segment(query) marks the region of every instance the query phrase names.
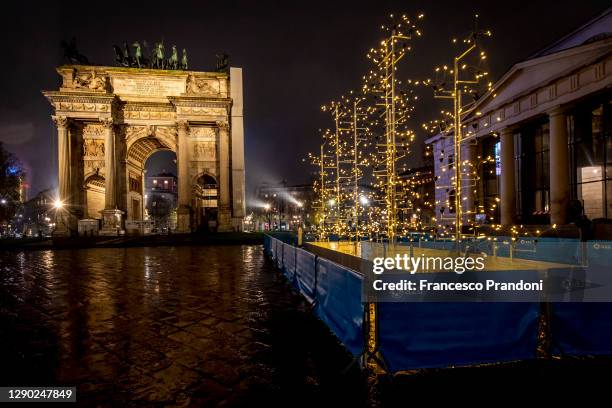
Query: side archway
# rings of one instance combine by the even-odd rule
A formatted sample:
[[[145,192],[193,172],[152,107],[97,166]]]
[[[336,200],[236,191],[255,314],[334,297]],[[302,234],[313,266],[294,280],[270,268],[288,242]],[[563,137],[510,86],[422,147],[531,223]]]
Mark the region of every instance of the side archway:
[[[101,219],[101,213],[105,206],[105,178],[98,173],[94,173],[86,178],[84,184],[86,204],[86,218]]]
[[[208,231],[214,231],[217,229],[218,221],[217,217],[218,213],[218,197],[219,191],[217,179],[212,175],[208,173],[203,173],[195,178],[193,185],[193,200],[192,204],[194,209],[195,224],[199,230]]]
[[[172,139],[168,137],[164,137],[157,135],[154,129],[145,129],[140,132],[140,138],[132,136],[128,139],[125,166],[122,173],[124,176],[122,180],[124,184],[122,200],[124,209],[126,210],[126,220],[131,221],[140,221],[145,219],[146,215],[146,175],[145,166],[149,157],[156,153],[163,150],[176,152],[176,145],[172,143]]]

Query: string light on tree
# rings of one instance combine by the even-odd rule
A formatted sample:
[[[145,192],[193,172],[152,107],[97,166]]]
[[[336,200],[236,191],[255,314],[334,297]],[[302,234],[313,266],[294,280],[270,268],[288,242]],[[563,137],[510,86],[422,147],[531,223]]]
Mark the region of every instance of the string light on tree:
[[[416,24],[405,15],[399,16],[390,15],[391,22],[381,27],[386,36],[377,48],[371,48],[367,55],[375,67],[364,78],[363,93],[372,97],[373,101],[368,111],[371,117],[370,126],[373,130],[376,139],[374,160],[373,158],[375,186],[383,191],[384,210],[379,212],[385,227],[388,242],[394,242],[398,232],[405,230],[399,228],[398,213],[407,202],[403,199],[398,178],[398,163],[408,156],[410,143],[414,140],[414,132],[408,129],[408,120],[414,108],[413,104],[418,98],[409,87],[410,83],[401,81],[397,76],[398,64],[411,49],[410,43],[415,37],[420,37],[421,33]],[[423,18],[422,14],[417,17],[418,21]]]
[[[448,164],[448,170],[454,173],[451,179],[451,187],[454,193],[445,204],[449,208],[454,208],[454,239],[459,242],[462,237],[462,228],[464,221],[464,213],[463,209],[465,200],[467,220],[474,232],[474,216],[476,212],[472,203],[468,199],[476,186],[478,178],[477,166],[469,160],[463,160],[462,155],[462,146],[471,142],[464,140],[463,135],[464,131],[463,118],[474,111],[476,102],[485,90],[491,92],[492,84],[484,80],[488,73],[483,67],[487,57],[486,53],[480,44],[482,38],[491,36],[491,30],[483,30],[478,27],[478,15],[475,15],[475,29],[462,42],[462,48],[454,58],[452,66],[444,65],[435,68],[435,80],[426,80],[427,84],[431,85],[435,98],[449,99],[453,102],[453,112],[441,111],[441,118],[423,125],[424,129],[431,132],[440,132],[453,139],[453,162]],[[452,39],[453,44],[458,44],[457,39]],[[465,102],[466,95],[470,100]],[[443,166],[442,171],[446,170]]]

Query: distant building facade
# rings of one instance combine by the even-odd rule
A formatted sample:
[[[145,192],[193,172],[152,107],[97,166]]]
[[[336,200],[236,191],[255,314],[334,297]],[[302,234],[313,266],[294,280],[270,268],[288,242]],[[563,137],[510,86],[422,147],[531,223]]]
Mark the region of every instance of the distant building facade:
[[[176,228],[176,213],[178,201],[178,181],[176,175],[169,173],[161,173],[157,175],[145,177],[145,199],[144,201],[145,219],[151,219],[162,224],[163,227],[172,229]]]
[[[18,215],[18,220],[21,224],[21,228],[23,236],[34,237],[39,236],[43,237],[51,235],[54,229],[56,224],[54,204],[56,195],[56,191],[52,189],[47,189],[40,192],[30,199],[23,203],[22,209]]]
[[[254,229],[263,230],[296,230],[300,224],[304,227],[309,226],[314,222],[313,209],[313,205],[315,198],[312,184],[306,184],[288,185],[285,181],[277,184],[263,183],[256,189],[255,195],[258,205],[252,208],[253,214],[252,222]]]
[[[435,201],[436,215],[440,224],[454,222],[454,196],[461,193],[464,222],[501,224],[508,226],[518,224],[550,224],[563,225],[572,222],[569,209],[571,200],[582,203],[585,215],[591,219],[612,219],[612,45],[612,8],[525,61],[516,64],[494,84],[493,90],[476,102],[476,106],[463,123],[462,160],[472,162],[478,175],[476,184],[473,177],[464,176],[462,192],[454,191],[452,180],[455,172],[449,171],[456,164],[453,155],[453,134],[441,133],[425,141],[433,146],[434,168],[436,179]]]

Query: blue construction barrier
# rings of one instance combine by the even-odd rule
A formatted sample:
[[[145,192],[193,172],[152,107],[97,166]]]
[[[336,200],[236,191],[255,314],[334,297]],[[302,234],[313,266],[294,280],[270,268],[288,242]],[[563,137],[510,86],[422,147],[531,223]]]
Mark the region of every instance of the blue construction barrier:
[[[291,245],[285,243],[283,246],[283,269],[282,267],[283,272],[289,281],[293,283],[295,278],[296,260],[296,250],[297,248]]]
[[[361,354],[364,348],[363,327],[363,320],[364,308],[361,302],[361,287],[363,278],[358,274],[342,266],[326,260],[317,258],[314,254],[299,248],[284,243],[276,238],[270,237],[269,244],[264,241],[264,250],[268,246],[277,266],[310,304],[316,303],[315,313],[330,329],[352,354],[356,356]]]
[[[276,262],[277,254],[277,243],[276,245],[277,240],[271,237],[270,238],[270,256],[273,261]]]
[[[272,238],[268,235],[264,235],[264,254],[268,256],[271,256],[271,252]]]
[[[541,303],[533,302],[510,303],[504,302],[460,303],[378,302],[377,309],[378,346],[390,372],[427,368],[439,368],[534,359],[536,354]],[[263,243],[280,269],[307,300],[315,305],[315,313],[331,330],[353,355],[360,355],[365,348],[364,307],[361,297],[363,278],[360,274],[299,248],[284,244],[279,239],[271,238]],[[550,318],[550,337],[553,355],[570,356],[612,354],[612,303],[552,303]],[[612,262],[612,248],[605,243],[592,243],[587,248],[589,264],[600,265],[591,270],[597,282],[602,281],[595,272],[606,275],[608,265]],[[366,243],[363,247],[373,253],[380,249]],[[572,278],[580,280],[579,271],[572,271]],[[573,251],[566,251],[567,257],[574,256]],[[567,248],[574,247],[576,243],[569,243]],[[560,270],[561,276],[568,271]],[[593,291],[604,290],[596,287]],[[552,269],[549,274],[556,275]]]
[[[580,241],[577,239],[559,239],[546,237],[542,238],[518,237],[514,243],[513,257],[530,260],[569,264],[576,264],[580,262]],[[509,246],[504,244],[498,252],[498,256],[509,256]]]
[[[612,241],[590,241],[585,244],[587,255],[588,262],[587,262],[590,267],[605,267],[610,268],[612,265]]]
[[[276,249],[276,265],[279,270],[282,270],[283,264],[283,259],[284,255],[283,250],[283,242],[277,239],[275,239]]]
[[[352,354],[357,355],[362,353],[364,346],[363,322],[364,312],[364,306],[361,300],[361,296],[363,280],[362,276],[342,266],[325,259],[319,258],[316,263],[316,306],[315,313],[325,323]]]
[[[273,231],[275,232],[270,232],[269,235],[271,238],[276,239],[284,243],[295,245],[297,241],[297,236],[295,233],[288,231]]]
[[[296,266],[295,285],[300,292],[310,303],[314,302],[316,294],[315,286],[316,284],[316,267],[317,257],[313,254],[300,248],[296,248]]]
[[[473,365],[477,364],[519,360],[535,358],[538,329],[539,303],[379,303],[377,308],[378,340],[380,350],[390,371],[395,372],[413,369]]]
[[[418,244],[414,246],[419,246],[423,248],[435,249],[444,250],[452,250],[456,246],[455,242],[448,240],[450,241],[427,241],[423,240]]]
[[[612,318],[612,303],[552,303],[551,308],[551,321],[550,325],[552,349],[553,355],[565,356],[602,355],[612,355]]]

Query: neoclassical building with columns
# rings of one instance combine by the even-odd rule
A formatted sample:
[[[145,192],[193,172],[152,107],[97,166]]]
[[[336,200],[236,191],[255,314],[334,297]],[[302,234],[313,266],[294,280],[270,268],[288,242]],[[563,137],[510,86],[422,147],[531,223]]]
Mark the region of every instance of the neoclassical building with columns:
[[[570,200],[580,201],[588,219],[612,219],[612,32],[612,8],[528,59],[512,66],[494,85],[493,90],[476,102],[476,107],[462,123],[461,166],[472,166],[463,172],[461,192],[453,191],[452,172],[447,170],[454,165],[452,134],[441,133],[427,140],[433,146],[436,180],[436,214],[441,224],[454,222],[453,195],[460,193],[464,223],[501,224],[507,226],[521,224],[548,225],[563,225],[573,221],[567,216]]]
[[[177,232],[192,232],[211,220],[215,220],[219,231],[241,230],[245,211],[245,189],[242,72],[241,68],[231,68],[226,72],[203,72],[97,66],[65,65],[57,69],[62,81],[59,90],[43,91],[55,111],[52,118],[57,128],[58,168],[58,195],[62,204],[56,229],[58,235],[76,234],[78,221],[84,219],[101,219],[101,234],[116,235],[125,229],[126,224],[133,226],[143,222],[145,214],[145,162],[155,151],[168,150],[176,152],[178,187]]]

